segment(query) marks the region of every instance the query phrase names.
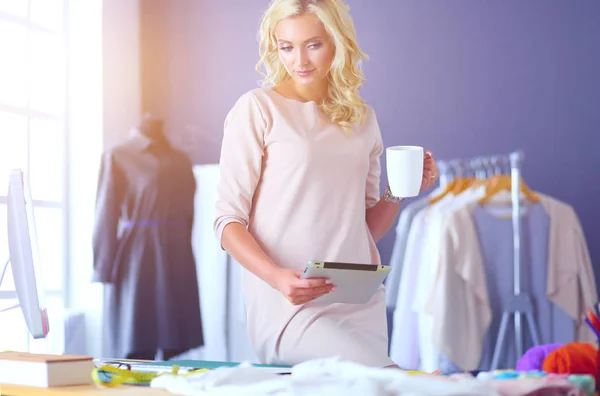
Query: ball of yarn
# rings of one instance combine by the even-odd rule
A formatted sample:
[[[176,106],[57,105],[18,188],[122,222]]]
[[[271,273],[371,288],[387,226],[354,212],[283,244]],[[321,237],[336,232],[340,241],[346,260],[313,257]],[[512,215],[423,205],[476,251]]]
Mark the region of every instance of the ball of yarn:
[[[598,384],[598,349],[591,343],[573,342],[556,349],[547,355],[543,363],[542,370],[548,373],[567,374],[587,374],[592,375]]]
[[[516,371],[538,371],[542,370],[542,366],[548,354],[559,348],[564,345],[559,343],[555,343],[553,344],[549,344],[539,345],[532,347],[521,357],[517,363],[516,367]]]

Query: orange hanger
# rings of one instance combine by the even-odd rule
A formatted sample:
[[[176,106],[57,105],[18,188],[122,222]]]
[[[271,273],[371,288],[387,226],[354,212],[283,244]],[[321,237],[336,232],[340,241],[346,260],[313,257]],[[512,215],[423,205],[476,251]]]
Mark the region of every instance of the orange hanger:
[[[512,191],[512,180],[510,175],[498,174],[500,175],[495,175],[488,179],[486,183],[486,191],[484,196],[477,201],[480,205],[484,204],[489,201],[492,197],[502,191]],[[539,195],[534,192],[527,186],[522,179],[520,182],[520,191],[531,201],[536,203],[540,201]]]
[[[459,182],[461,178],[460,177],[456,177],[449,182],[441,193],[435,197],[430,198],[429,201],[430,204],[434,204],[441,200],[444,197],[453,191]]]
[[[467,190],[468,188],[472,187],[476,180],[476,178],[474,177],[461,177],[459,181],[454,187],[453,191],[452,192],[455,196],[460,194]]]
[[[472,187],[477,188],[483,185],[485,185],[489,183],[489,179],[481,179],[477,178],[473,181],[472,186]]]
[[[462,193],[474,185],[476,178],[472,177],[457,177],[449,182],[445,189],[438,195],[429,199],[429,204],[434,204],[440,201],[444,197],[451,193],[456,196]]]
[[[450,193],[454,194],[455,191],[461,190],[464,183],[462,173],[462,162],[459,160],[452,160],[444,167],[448,167],[452,172],[450,173],[454,174],[454,178],[446,185],[443,191],[436,196],[429,199],[429,204],[434,204],[438,202]]]

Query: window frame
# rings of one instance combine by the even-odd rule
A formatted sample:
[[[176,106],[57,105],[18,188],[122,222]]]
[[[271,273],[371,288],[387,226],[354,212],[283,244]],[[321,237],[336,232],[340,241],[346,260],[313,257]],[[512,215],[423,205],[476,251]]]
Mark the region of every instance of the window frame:
[[[27,28],[28,46],[30,45],[29,38],[33,30],[48,34],[58,35],[59,39],[62,44],[64,58],[62,71],[64,85],[62,93],[63,109],[60,114],[53,114],[40,111],[31,108],[31,82],[34,74],[27,75],[28,90],[25,108],[0,103],[0,111],[6,112],[23,116],[27,119],[27,143],[26,166],[24,170],[28,176],[31,168],[31,120],[36,118],[49,119],[57,122],[59,126],[61,143],[63,151],[61,167],[61,182],[62,196],[59,201],[33,199],[33,208],[49,208],[61,210],[62,228],[61,242],[62,258],[60,265],[61,277],[61,288],[44,288],[45,300],[60,298],[62,308],[69,307],[69,239],[70,235],[69,200],[69,131],[69,59],[70,55],[69,46],[69,18],[70,0],[61,0],[63,12],[62,19],[62,29],[57,31],[31,21],[31,0],[27,0],[28,6],[27,19],[0,11],[0,22],[5,22],[18,24]],[[4,302],[18,298],[15,290],[0,290],[0,310],[5,306]],[[28,334],[23,334],[27,339],[26,345],[29,350],[32,346],[32,337]],[[7,195],[0,195],[0,205],[7,205]],[[1,257],[0,270],[1,272],[6,259],[10,257]],[[38,225],[38,240],[45,237],[39,233],[40,227]],[[57,343],[61,340],[53,340]]]

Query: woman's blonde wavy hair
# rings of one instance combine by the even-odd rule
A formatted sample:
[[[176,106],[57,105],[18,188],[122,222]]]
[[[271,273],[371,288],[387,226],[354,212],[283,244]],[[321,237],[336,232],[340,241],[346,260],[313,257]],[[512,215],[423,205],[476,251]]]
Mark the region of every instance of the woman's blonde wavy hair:
[[[350,132],[353,125],[362,123],[366,113],[366,106],[359,94],[359,90],[365,79],[361,69],[362,61],[369,58],[358,45],[353,21],[348,12],[350,7],[341,0],[273,0],[264,15],[260,27],[260,46],[259,51],[260,59],[255,68],[265,77],[262,82],[263,86],[273,86],[281,84],[291,78],[279,58],[277,40],[274,32],[277,22],[287,17],[299,15],[305,13],[313,13],[320,19],[333,40],[335,47],[335,53],[328,77],[328,99],[320,105],[332,122],[339,124],[345,131]]]

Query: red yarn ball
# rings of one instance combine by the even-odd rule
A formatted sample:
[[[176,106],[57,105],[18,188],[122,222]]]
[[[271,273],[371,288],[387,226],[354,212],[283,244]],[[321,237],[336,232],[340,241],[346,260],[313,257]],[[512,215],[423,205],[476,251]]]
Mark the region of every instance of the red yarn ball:
[[[560,347],[548,354],[543,363],[542,370],[547,373],[566,374],[587,374],[592,375],[598,384],[598,349],[591,343],[573,342],[564,345]]]

